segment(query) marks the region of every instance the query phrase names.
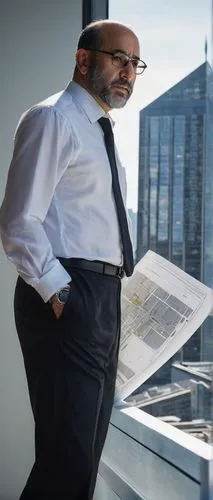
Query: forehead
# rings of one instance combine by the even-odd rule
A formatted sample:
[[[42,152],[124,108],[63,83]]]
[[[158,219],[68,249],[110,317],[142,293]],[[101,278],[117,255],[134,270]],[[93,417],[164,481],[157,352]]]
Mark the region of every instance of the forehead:
[[[140,54],[139,42],[135,34],[129,29],[125,27],[121,26],[115,26],[105,26],[102,32],[102,42],[101,46],[106,50],[112,51],[117,50],[121,50],[125,52],[130,55],[135,55],[139,58]]]

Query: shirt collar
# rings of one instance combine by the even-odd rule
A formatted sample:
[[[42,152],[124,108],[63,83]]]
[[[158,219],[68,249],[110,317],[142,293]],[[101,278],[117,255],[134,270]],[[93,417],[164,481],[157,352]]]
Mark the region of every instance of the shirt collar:
[[[92,124],[98,121],[102,117],[109,118],[111,123],[112,127],[114,127],[115,123],[109,114],[110,113],[105,113],[103,109],[92,96],[89,92],[80,85],[73,81],[72,81],[67,85],[66,91],[70,93],[78,102]]]

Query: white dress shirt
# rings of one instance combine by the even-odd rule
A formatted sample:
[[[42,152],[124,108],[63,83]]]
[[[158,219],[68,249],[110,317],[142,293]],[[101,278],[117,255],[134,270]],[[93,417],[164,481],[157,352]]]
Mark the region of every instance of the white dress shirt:
[[[56,257],[79,258],[104,261],[116,265],[122,265],[122,248],[115,204],[112,192],[112,183],[110,166],[104,142],[103,132],[97,120],[105,114],[103,110],[86,90],[72,81],[65,90],[48,98],[30,109],[22,116],[16,131],[13,157],[9,171],[5,195],[0,212],[0,227],[3,246],[8,257],[15,265],[20,276],[29,284],[35,288],[45,302],[58,290],[70,281],[70,276]],[[116,150],[116,157],[122,194],[125,203],[126,197],[126,182],[125,171],[121,164]]]

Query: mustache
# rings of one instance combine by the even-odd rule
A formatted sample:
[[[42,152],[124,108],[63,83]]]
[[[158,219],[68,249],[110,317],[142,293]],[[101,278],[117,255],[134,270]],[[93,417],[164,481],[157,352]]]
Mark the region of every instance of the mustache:
[[[120,78],[120,79],[115,80],[111,82],[111,85],[120,85],[126,87],[128,89],[129,93],[132,93],[133,89],[133,83],[125,79]]]

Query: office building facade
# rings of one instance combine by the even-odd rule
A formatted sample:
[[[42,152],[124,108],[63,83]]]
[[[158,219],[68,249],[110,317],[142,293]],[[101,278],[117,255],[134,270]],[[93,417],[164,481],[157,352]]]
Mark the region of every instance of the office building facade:
[[[210,251],[212,238],[210,216],[207,204],[207,196],[209,177],[213,177],[213,170],[207,169],[207,127],[208,123],[207,114],[208,110],[207,85],[209,69],[209,64],[205,62],[157,99],[141,111],[140,116],[138,211],[137,261],[141,258],[149,248],[153,250],[169,260],[197,279],[204,282],[205,274],[211,275],[212,254]],[[176,359],[191,361],[199,361],[203,356],[203,341],[202,332],[200,328],[183,347],[182,352],[176,355]],[[208,271],[205,269],[207,248],[209,252]],[[203,237],[206,231],[206,239]],[[208,193],[209,199],[212,194]]]

